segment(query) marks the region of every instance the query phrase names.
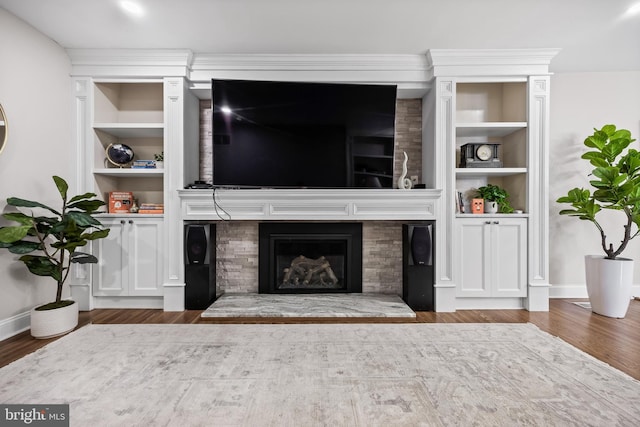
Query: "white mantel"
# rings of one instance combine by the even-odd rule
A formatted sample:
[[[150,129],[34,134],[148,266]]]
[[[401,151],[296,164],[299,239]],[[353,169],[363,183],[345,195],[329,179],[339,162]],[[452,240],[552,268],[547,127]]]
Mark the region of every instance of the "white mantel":
[[[214,191],[210,189],[189,189],[178,191],[181,202],[181,214],[183,220],[284,220],[292,221],[301,220],[361,221],[366,220],[436,220],[441,190],[427,189],[402,190],[398,189],[216,189],[214,202]]]

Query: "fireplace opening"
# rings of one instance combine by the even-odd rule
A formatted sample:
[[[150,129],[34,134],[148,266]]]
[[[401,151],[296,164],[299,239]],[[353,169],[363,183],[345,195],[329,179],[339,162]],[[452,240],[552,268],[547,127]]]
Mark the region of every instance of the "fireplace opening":
[[[259,227],[260,242],[259,247],[259,293],[333,293],[337,292],[352,293],[362,292],[362,225],[358,223],[262,223]]]

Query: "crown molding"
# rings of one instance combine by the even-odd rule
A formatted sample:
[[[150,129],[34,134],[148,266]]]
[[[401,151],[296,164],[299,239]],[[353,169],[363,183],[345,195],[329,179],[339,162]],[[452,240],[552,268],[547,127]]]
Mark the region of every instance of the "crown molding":
[[[72,76],[113,77],[154,77],[177,76],[188,77],[190,69],[190,65],[193,59],[193,52],[187,49],[65,49],[71,60],[72,68]]]
[[[468,76],[545,75],[550,74],[549,65],[552,59],[559,53],[561,49],[551,48],[542,49],[432,49],[427,52],[427,60],[429,69],[433,76]]]

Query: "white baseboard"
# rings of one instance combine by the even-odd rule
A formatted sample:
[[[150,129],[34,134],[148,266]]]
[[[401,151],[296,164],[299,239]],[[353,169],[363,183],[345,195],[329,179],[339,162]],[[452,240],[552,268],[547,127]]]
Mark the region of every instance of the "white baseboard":
[[[587,292],[585,284],[564,284],[560,285],[552,285],[549,289],[549,294],[550,298],[588,298]],[[632,296],[640,296],[640,285],[632,285]]]
[[[29,330],[30,326],[30,311],[22,313],[9,318],[0,320],[0,341],[7,339],[24,331]]]

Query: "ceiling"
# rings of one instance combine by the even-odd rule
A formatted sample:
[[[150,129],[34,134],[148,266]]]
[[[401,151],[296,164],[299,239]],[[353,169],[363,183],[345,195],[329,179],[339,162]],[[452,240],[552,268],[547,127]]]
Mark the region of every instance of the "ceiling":
[[[27,22],[65,48],[185,48],[197,53],[281,54],[424,54],[428,49],[519,48],[562,48],[549,67],[554,72],[611,71],[640,70],[640,14],[626,12],[640,0],[130,0],[143,10],[141,17],[126,13],[120,6],[121,0],[0,0],[0,6]]]

